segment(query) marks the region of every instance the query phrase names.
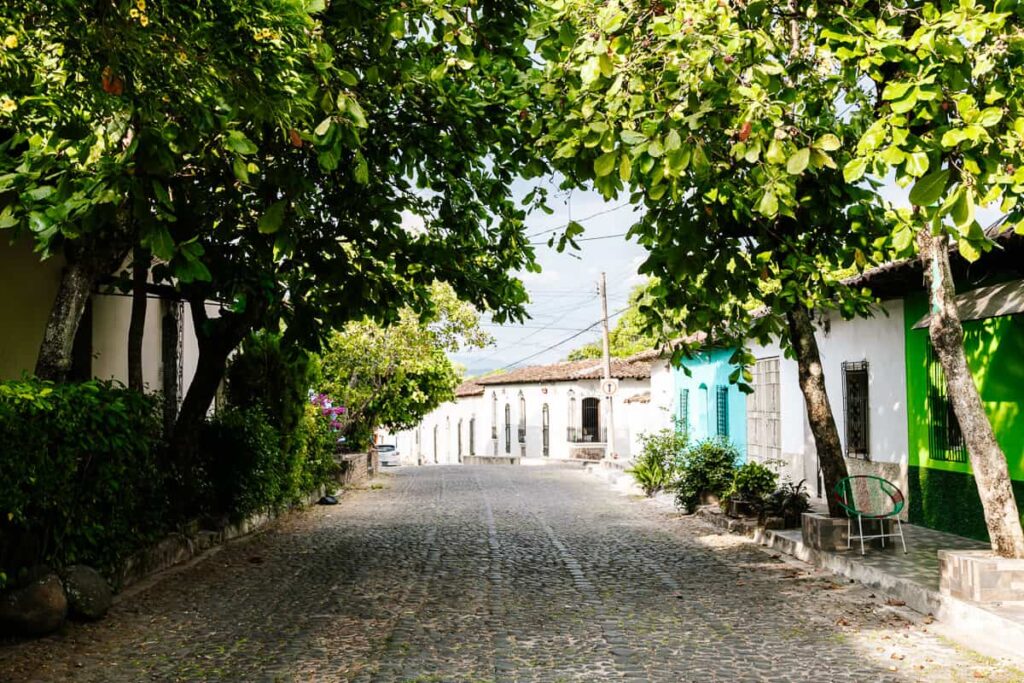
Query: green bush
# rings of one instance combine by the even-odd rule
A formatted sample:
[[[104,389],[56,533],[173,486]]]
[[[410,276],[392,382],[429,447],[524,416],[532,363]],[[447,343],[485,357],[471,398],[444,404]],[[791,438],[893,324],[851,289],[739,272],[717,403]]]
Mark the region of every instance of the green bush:
[[[0,469],[0,584],[17,577],[19,571],[37,563],[64,564],[85,563],[96,567],[112,578],[121,561],[168,530],[170,524],[161,456],[161,420],[156,400],[111,383],[95,381],[58,385],[35,380],[0,382],[0,441],[3,445],[3,463]]]
[[[633,466],[627,470],[645,493],[649,497],[668,487],[674,479],[678,466],[687,447],[687,438],[684,433],[671,429],[665,429],[653,434],[644,434],[640,436],[641,452]]]
[[[736,472],[732,485],[725,495],[725,499],[732,499],[745,501],[760,506],[766,497],[776,490],[778,482],[778,474],[768,467],[760,463],[751,461],[744,464]]]
[[[698,442],[685,452],[678,467],[678,477],[673,486],[676,492],[676,505],[692,512],[700,502],[702,496],[706,494],[722,496],[732,485],[740,455],[736,448],[725,439],[717,438]]]

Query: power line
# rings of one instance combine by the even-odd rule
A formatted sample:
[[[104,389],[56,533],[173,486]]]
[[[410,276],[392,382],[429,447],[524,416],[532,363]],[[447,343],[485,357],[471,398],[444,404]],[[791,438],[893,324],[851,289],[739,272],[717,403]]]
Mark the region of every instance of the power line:
[[[617,233],[609,235],[597,236],[581,238],[574,239],[575,242],[583,242],[608,239],[622,237],[626,236],[628,233],[624,232],[622,233]],[[535,242],[530,242],[531,246],[545,245],[549,242],[546,241],[539,241]]]
[[[586,328],[542,350],[520,359],[500,368],[501,370],[505,370],[550,351],[567,342],[577,338],[601,324],[604,320],[598,320]],[[609,316],[609,320],[628,310],[628,306],[619,310]]]
[[[611,213],[626,206],[630,206],[630,202],[625,202],[614,207],[600,211],[570,222],[581,223],[585,221]],[[559,227],[542,230],[526,235],[526,239],[531,239],[540,235],[564,230],[569,226],[569,222]]]

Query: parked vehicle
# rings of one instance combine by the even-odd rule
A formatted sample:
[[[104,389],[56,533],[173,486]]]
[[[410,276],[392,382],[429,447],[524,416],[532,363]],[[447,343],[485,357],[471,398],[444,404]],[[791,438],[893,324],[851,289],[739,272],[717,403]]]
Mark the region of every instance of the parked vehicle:
[[[387,444],[381,444],[375,447],[379,453],[380,466],[397,466],[401,464],[401,459],[400,454],[395,445]]]

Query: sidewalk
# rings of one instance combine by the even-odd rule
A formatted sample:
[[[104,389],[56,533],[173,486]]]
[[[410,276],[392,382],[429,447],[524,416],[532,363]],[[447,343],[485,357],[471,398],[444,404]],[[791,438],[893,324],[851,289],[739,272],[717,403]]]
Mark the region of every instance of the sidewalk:
[[[837,552],[818,551],[803,545],[801,529],[769,530],[757,528],[755,521],[729,518],[715,508],[705,507],[697,511],[698,518],[720,529],[749,536],[762,546],[791,556],[887,594],[893,599],[923,614],[931,614],[937,621],[932,627],[943,635],[984,655],[995,657],[1010,657],[1018,661],[1024,660],[1024,602],[979,604],[969,603],[939,593],[939,565],[937,553],[938,549],[988,549],[988,544],[910,524],[903,524],[908,553],[904,554],[898,539],[887,549],[871,548],[862,556],[858,548]],[[592,469],[592,473],[623,493],[639,494],[639,489],[619,467],[606,466]],[[671,508],[671,497],[664,493],[649,501],[660,508]]]

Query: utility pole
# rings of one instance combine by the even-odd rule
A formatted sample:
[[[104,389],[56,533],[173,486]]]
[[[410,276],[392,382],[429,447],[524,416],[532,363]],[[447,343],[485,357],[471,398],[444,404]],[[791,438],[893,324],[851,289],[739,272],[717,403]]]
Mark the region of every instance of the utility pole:
[[[611,365],[606,283],[606,277],[603,271],[600,276],[599,289],[602,311],[603,380],[611,380]],[[607,419],[606,460],[610,460],[616,457],[614,442],[615,436],[613,414],[613,398],[612,394],[605,394],[607,408],[606,413]]]

